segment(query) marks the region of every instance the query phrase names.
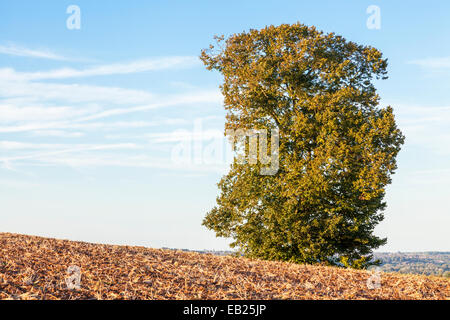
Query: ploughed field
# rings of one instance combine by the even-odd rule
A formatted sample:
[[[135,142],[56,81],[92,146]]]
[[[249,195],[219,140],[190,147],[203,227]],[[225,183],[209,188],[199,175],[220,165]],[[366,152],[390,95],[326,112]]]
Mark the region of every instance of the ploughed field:
[[[0,299],[450,299],[450,280],[442,277],[424,276],[353,270],[321,266],[301,265],[283,262],[275,262],[191,252],[140,247],[97,244],[6,233],[0,233]]]

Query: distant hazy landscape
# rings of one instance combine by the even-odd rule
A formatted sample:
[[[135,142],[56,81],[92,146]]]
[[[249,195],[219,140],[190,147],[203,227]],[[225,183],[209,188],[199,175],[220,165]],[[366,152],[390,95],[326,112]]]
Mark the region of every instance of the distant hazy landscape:
[[[432,275],[450,277],[450,252],[398,252],[396,253],[375,253],[374,256],[382,261],[381,270],[387,272],[393,272],[417,274]]]

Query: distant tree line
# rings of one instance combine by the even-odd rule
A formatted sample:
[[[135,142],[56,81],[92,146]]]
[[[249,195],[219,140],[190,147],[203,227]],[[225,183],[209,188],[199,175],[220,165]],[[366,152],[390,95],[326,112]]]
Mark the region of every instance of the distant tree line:
[[[403,253],[399,252],[397,253],[374,253],[374,258],[379,259],[382,261],[381,269],[386,272],[395,272],[413,274],[417,274],[441,276],[450,278],[450,252],[425,252]]]

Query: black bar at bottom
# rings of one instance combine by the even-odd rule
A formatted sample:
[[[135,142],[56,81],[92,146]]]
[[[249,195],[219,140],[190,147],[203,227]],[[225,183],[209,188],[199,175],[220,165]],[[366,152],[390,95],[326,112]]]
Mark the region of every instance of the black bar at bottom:
[[[321,317],[331,316],[335,319],[353,317],[364,318],[368,315],[382,317],[392,309],[401,313],[402,318],[411,315],[416,315],[420,311],[425,311],[430,317],[435,312],[444,315],[448,311],[449,301],[402,301],[370,300],[366,301],[330,300],[323,301],[299,300],[196,300],[183,300],[171,301],[164,300],[160,301],[0,301],[0,309],[3,316],[9,311],[17,317],[23,312],[30,312],[34,314],[48,314],[69,316],[76,319],[85,320],[86,316],[91,315],[92,311],[99,312],[103,317],[111,315],[117,316],[122,313],[127,314],[126,319],[131,319],[133,315],[142,315],[144,319],[283,319],[304,319],[316,316]]]

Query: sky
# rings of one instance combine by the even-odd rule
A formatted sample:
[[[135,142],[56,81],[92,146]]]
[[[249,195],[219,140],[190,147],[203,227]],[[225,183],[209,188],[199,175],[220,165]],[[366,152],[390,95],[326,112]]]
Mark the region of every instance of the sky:
[[[228,35],[271,25],[299,22],[342,35],[349,40],[378,48],[388,60],[388,80],[376,82],[382,106],[391,105],[406,141],[398,157],[398,168],[391,184],[387,189],[385,219],[375,230],[376,235],[388,238],[388,243],[377,251],[450,251],[450,211],[448,201],[450,193],[450,26],[448,1],[269,1],[57,1],[18,1],[0,1],[0,232],[10,232],[92,242],[192,249],[226,250],[230,240],[219,238],[200,224],[203,218],[214,205],[218,192],[217,183],[227,171],[230,159],[230,149],[223,137],[225,114],[219,88],[222,79],[218,73],[206,70],[198,58],[201,50],[213,42],[213,35]]]

